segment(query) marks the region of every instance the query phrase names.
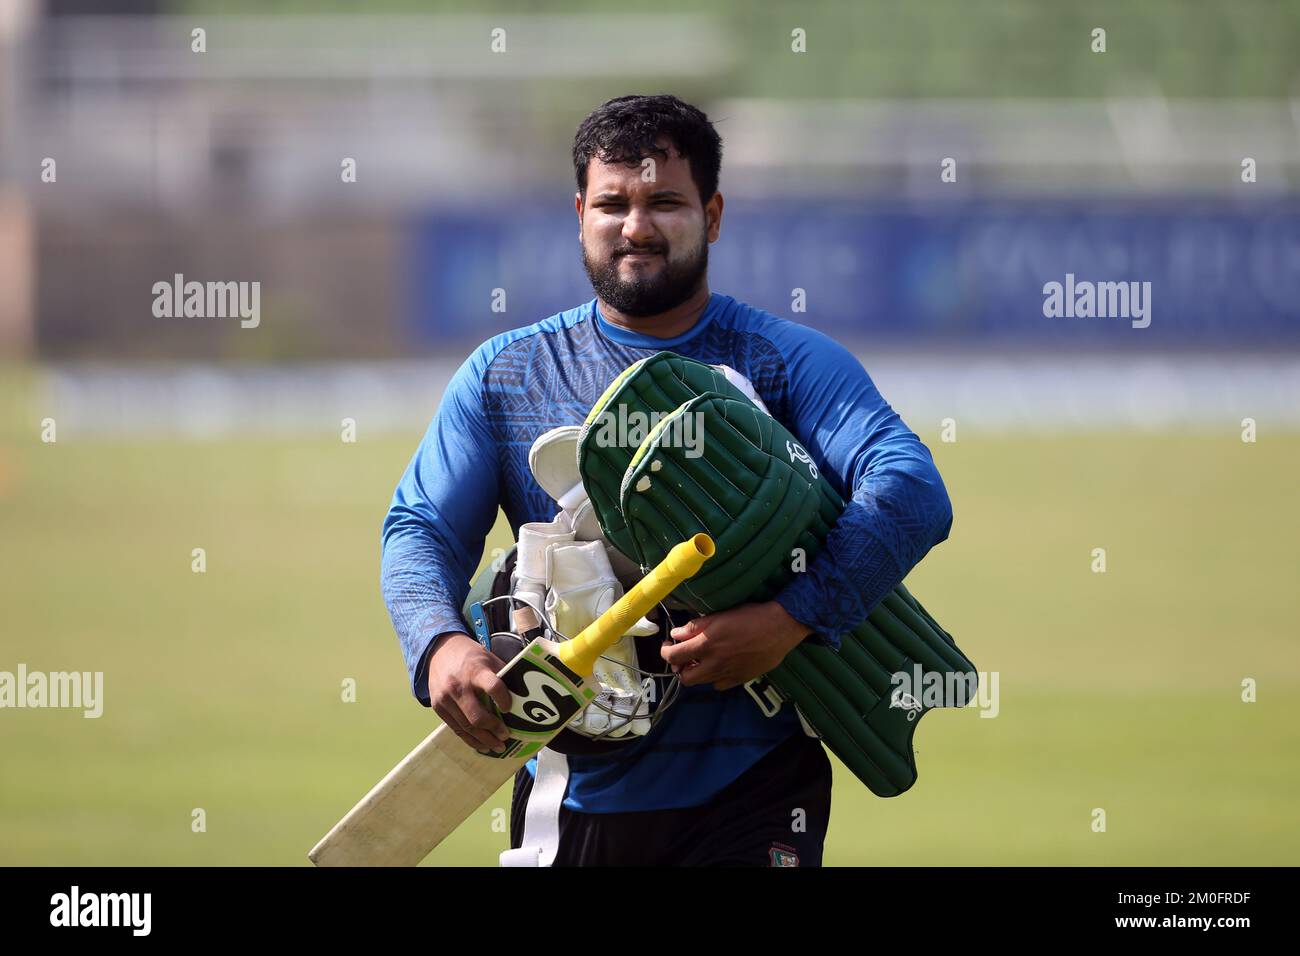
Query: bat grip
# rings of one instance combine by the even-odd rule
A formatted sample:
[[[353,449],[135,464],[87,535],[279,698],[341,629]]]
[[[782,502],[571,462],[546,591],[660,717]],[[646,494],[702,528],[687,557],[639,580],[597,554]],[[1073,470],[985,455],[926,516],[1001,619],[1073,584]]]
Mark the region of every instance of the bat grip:
[[[716,550],[710,535],[700,533],[674,547],[663,560],[593,623],[571,640],[561,644],[558,654],[565,664],[584,677],[592,675],[596,660],[618,641],[638,619],[644,616],[681,583],[696,574]]]

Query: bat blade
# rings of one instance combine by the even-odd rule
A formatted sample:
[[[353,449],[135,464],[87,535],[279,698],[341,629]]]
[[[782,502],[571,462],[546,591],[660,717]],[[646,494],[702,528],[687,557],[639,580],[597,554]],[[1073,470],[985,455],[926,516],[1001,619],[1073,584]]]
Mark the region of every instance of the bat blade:
[[[439,727],[407,756],[310,851],[309,858],[318,866],[415,866],[426,854],[497,791],[526,760],[527,756],[493,761],[472,750],[446,726]]]
[[[556,655],[557,644],[538,637],[498,673],[512,694],[511,709],[501,715],[511,734],[504,754],[482,755],[470,747],[447,726],[438,727],[381,780],[307,855],[317,866],[414,866],[487,800],[594,698],[595,692]]]

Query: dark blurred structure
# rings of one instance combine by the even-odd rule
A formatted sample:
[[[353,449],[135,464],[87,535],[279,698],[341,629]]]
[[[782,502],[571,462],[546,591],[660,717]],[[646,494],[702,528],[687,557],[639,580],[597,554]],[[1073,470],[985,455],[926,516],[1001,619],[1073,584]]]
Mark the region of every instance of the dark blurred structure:
[[[592,297],[579,264],[568,147],[584,112],[614,94],[669,89],[701,105],[725,137],[723,239],[711,250],[713,287],[855,342],[926,348],[1292,349],[1300,343],[1300,151],[1297,70],[1300,12],[1295,4],[1101,3],[1071,10],[1020,0],[983,8],[957,2],[772,4],[760,18],[739,0],[702,6],[674,2],[646,13],[613,12],[609,3],[505,4],[489,13],[463,2],[186,3],[10,0],[0,6],[0,350],[42,358],[359,359],[455,352],[499,330],[529,323]],[[1041,286],[1069,274],[1091,280],[1152,282],[1155,317],[1140,336],[1121,322],[1045,320]],[[190,280],[261,282],[262,321],[254,331],[228,321],[155,318],[151,287],[180,273]],[[1090,49],[1094,28],[1107,29],[1107,53]],[[944,159],[956,159],[956,182],[940,181]],[[806,291],[807,312],[790,313],[795,290]],[[494,289],[506,291],[507,312],[491,311]],[[1255,163],[1256,182],[1242,181],[1243,160]],[[56,181],[41,179],[47,158],[56,161]],[[356,161],[356,182],[343,181],[346,160]],[[802,29],[808,52],[790,49]]]

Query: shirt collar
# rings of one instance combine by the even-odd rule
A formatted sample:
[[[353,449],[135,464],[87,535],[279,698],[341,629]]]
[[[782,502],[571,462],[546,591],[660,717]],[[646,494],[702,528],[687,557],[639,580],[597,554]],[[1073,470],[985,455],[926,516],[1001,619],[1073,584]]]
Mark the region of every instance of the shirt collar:
[[[666,339],[631,330],[615,325],[607,320],[601,315],[597,300],[593,299],[590,304],[592,314],[600,331],[607,337],[616,342],[635,347],[667,350],[685,343],[693,339],[709,325],[719,310],[721,296],[717,293],[711,293],[709,302],[701,316],[691,328],[675,337]]]

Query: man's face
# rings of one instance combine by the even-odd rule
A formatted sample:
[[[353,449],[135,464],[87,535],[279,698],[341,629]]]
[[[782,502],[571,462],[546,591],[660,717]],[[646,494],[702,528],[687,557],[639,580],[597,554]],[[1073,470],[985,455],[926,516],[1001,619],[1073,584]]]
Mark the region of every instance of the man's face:
[[[575,201],[580,220],[583,261],[591,283],[600,299],[627,316],[644,317],[660,314],[680,305],[699,289],[707,271],[708,243],[717,239],[722,201],[716,193],[706,208],[702,204],[687,161],[670,148],[668,160],[652,155],[653,166],[608,165],[594,158],[589,163],[585,205],[580,193]]]

